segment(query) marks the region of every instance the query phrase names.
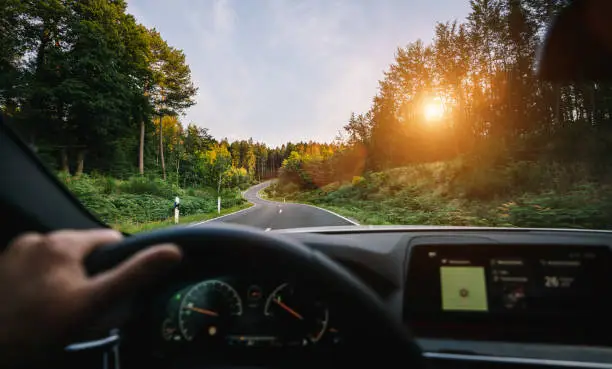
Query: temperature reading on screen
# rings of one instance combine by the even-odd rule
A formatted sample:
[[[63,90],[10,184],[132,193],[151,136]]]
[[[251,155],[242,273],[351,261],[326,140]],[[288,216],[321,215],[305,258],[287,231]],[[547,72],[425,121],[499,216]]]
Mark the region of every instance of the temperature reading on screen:
[[[560,282],[558,277],[556,276],[545,276],[545,287],[554,288],[556,288],[560,286]]]

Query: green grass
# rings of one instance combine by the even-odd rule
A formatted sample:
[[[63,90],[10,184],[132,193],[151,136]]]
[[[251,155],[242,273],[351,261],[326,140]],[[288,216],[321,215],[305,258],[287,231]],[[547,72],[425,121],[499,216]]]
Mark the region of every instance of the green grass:
[[[113,224],[112,227],[124,233],[130,234],[154,230],[157,229],[175,226],[174,218],[170,218],[160,221],[156,221],[139,223],[133,222],[126,222],[118,224]],[[254,204],[247,203],[228,208],[222,209],[220,215],[216,211],[208,213],[204,213],[182,216],[179,219],[179,225],[184,225],[209,220],[241,210],[251,207]]]
[[[150,178],[139,176],[135,176],[125,180],[121,180],[101,175],[94,175],[68,176],[60,173],[59,177],[84,205],[89,210],[103,222],[111,225],[115,228],[127,233],[132,233],[160,228],[174,225],[173,216],[173,206],[175,196],[179,196],[181,205],[181,224],[206,220],[217,216],[217,195],[216,190],[208,187],[188,188],[180,188],[174,183],[156,178]],[[239,188],[223,189],[221,196],[222,215],[250,206],[242,196]]]
[[[299,190],[294,183],[278,183],[265,190],[268,197],[280,201],[284,196],[287,201],[305,203],[321,207],[353,219],[364,225],[435,225],[524,227],[612,229],[612,186],[593,178],[584,167],[549,163],[523,162],[489,165],[459,160],[455,161],[416,165],[391,169],[383,172],[369,173],[345,183],[332,183],[315,190]]]

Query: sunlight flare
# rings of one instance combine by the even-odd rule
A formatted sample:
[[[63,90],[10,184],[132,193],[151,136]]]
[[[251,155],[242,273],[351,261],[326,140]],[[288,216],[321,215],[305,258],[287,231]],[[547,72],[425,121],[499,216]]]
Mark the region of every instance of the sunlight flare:
[[[444,107],[441,101],[437,100],[432,100],[424,103],[423,113],[426,121],[432,122],[434,121],[438,121],[442,119],[444,114]]]

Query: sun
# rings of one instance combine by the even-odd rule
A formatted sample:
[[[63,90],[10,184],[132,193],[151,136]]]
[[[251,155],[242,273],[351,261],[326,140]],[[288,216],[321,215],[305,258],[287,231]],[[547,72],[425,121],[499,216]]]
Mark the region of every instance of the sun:
[[[423,109],[424,116],[427,121],[438,121],[442,119],[444,114],[444,107],[441,101],[435,100],[431,100],[424,105],[424,111]]]

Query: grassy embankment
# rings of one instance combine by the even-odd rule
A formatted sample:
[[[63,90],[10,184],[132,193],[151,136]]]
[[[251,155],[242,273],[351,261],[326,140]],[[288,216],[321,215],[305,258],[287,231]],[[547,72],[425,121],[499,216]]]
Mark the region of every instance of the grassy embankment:
[[[601,174],[596,176],[582,165],[541,164],[534,162],[519,162],[502,165],[470,163],[459,159],[454,161],[409,166],[397,168],[353,178],[352,183],[333,183],[314,190],[299,190],[294,183],[277,183],[266,190],[267,195],[272,198],[311,204],[325,208],[356,220],[362,224],[439,225],[480,226],[557,227],[612,229],[612,187],[601,178]]]
[[[133,177],[127,180],[119,180],[104,176],[87,176],[73,177],[60,175],[60,178],[88,209],[94,213],[100,220],[123,232],[134,233],[175,225],[172,213],[174,197],[179,195],[181,203],[181,211],[180,224],[187,224],[210,219],[249,207],[252,205],[242,198],[240,189],[226,190],[222,192],[222,209],[221,214],[217,214],[217,199],[215,190],[210,188],[194,188],[184,189],[159,179],[150,179],[143,177]]]

